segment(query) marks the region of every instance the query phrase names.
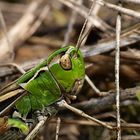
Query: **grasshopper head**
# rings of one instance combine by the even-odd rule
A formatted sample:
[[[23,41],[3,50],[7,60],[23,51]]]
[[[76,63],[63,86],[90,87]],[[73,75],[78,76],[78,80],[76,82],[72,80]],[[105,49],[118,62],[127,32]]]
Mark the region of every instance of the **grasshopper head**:
[[[69,46],[68,48],[61,57],[60,56],[59,62],[55,63],[50,66],[50,69],[55,78],[60,86],[60,87],[65,94],[74,95],[76,95],[80,90],[82,86],[84,81],[85,71],[85,67],[84,63],[83,56],[80,50],[79,49],[77,53],[77,48],[73,47],[74,46]]]

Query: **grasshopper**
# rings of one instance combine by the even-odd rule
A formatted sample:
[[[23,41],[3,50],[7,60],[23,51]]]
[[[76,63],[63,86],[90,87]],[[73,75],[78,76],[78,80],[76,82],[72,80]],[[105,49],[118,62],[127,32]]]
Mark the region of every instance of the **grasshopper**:
[[[50,55],[47,59],[40,63],[35,67],[28,71],[24,74],[18,79],[0,90],[0,104],[11,98],[18,96],[18,100],[12,102],[12,106],[14,104],[15,108],[20,114],[22,119],[25,120],[28,116],[31,113],[44,110],[44,108],[52,106],[65,107],[70,110],[88,119],[106,127],[113,130],[113,127],[90,116],[86,114],[82,111],[71,106],[67,103],[72,99],[75,99],[77,94],[78,94],[83,85],[85,77],[85,66],[83,56],[79,48],[79,45],[78,47],[70,46],[66,46],[56,51]],[[26,135],[29,131],[29,126],[24,122],[20,120],[15,118],[7,118],[7,121],[3,118],[0,119],[3,121],[1,129],[4,130],[9,128],[7,127],[14,127],[20,129],[22,133]],[[44,123],[47,118],[43,114],[41,120],[38,116],[38,120],[42,123],[37,124],[37,129],[33,129],[26,138],[26,140],[32,139],[39,129]],[[6,108],[0,112],[1,117],[6,112]]]
[[[69,47],[62,48],[50,55],[47,60],[45,60],[34,68],[30,70],[24,74],[18,79],[6,87],[1,90],[0,102],[2,102],[6,99],[11,97],[18,93],[18,94],[22,94],[24,90],[29,92],[29,94],[27,94],[15,103],[15,107],[21,115],[22,117],[26,118],[30,111],[41,110],[45,107],[50,105],[62,99],[63,97],[67,99],[71,97],[71,98],[80,91],[84,81],[85,72],[85,68],[82,54],[80,50],[76,54],[77,50],[76,48],[72,46],[67,46]],[[60,55],[60,59],[55,61],[52,61],[59,55]]]
[[[38,110],[43,110],[44,108],[53,104],[56,104],[61,107],[65,107],[75,112],[84,117],[93,121],[109,128],[112,129],[112,127],[107,125],[107,124],[89,116],[83,112],[67,104],[68,99],[74,99],[75,97],[79,92],[84,82],[85,74],[85,67],[84,63],[83,56],[80,50],[77,51],[77,48],[73,46],[68,46],[58,50],[53,53],[45,60],[41,63],[24,74],[18,79],[12,83],[2,89],[1,90],[0,102],[2,102],[18,94],[24,94],[24,90],[25,91],[29,92],[26,94],[14,104],[17,111],[21,114],[22,118],[26,118],[30,112],[34,112]],[[9,126],[19,128],[25,135],[29,130],[25,123],[15,119],[9,118],[8,122]],[[60,56],[60,58],[56,60],[53,60],[57,57]],[[3,113],[5,112],[1,112],[1,116]],[[10,120],[14,123],[9,123],[11,122],[9,120]],[[21,124],[22,125],[17,125],[17,124]]]

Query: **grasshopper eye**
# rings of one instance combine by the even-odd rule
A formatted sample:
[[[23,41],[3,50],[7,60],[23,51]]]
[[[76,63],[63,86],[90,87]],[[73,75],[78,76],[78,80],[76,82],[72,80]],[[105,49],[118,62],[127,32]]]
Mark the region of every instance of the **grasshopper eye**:
[[[60,59],[60,65],[63,69],[68,70],[70,70],[72,67],[71,58],[70,60],[69,54],[67,54],[63,55]]]

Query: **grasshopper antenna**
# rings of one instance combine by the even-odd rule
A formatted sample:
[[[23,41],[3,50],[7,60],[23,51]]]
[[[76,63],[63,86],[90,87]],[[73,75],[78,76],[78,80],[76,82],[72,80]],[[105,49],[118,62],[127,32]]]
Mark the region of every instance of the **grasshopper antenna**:
[[[88,30],[87,33],[85,33],[84,37],[83,35],[84,31],[88,22],[88,19],[86,19],[81,30],[78,40],[76,45],[77,51],[77,53],[83,41],[86,36],[90,31],[91,29]],[[90,16],[93,10],[94,6],[94,0],[89,11],[88,16]],[[82,38],[82,36],[83,36],[83,37]]]

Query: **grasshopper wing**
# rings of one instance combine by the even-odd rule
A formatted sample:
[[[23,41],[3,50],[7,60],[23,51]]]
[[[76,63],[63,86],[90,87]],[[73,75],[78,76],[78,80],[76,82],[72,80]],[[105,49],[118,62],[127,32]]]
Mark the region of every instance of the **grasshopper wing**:
[[[30,92],[24,97],[18,103],[17,101],[16,107],[20,112],[22,114],[26,116],[30,111],[32,108],[32,111],[36,110],[41,109],[45,106],[48,106],[58,101],[61,96],[61,92],[59,86],[53,76],[49,70],[47,66],[46,66],[37,71],[35,74],[28,82],[24,83],[17,83],[23,88],[27,91]],[[30,107],[28,104],[28,110],[25,111],[25,107],[28,102],[30,102]]]

